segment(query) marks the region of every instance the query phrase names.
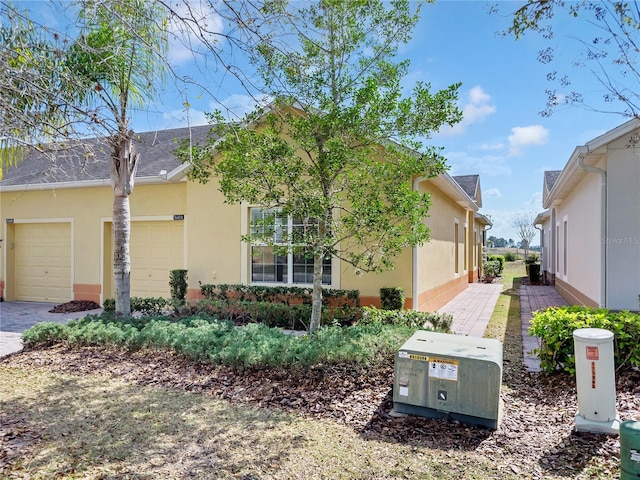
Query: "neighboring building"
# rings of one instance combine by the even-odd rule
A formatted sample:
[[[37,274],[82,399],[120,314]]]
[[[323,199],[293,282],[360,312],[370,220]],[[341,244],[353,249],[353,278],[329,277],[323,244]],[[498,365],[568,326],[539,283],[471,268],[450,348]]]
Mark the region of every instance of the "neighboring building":
[[[249,233],[251,218],[261,215],[261,209],[242,204],[230,205],[225,203],[215,178],[205,185],[186,180],[187,168],[172,153],[178,146],[176,141],[191,136],[194,143],[205,141],[210,126],[140,133],[134,140],[141,158],[131,199],[131,295],[143,297],[169,296],[169,270],[181,268],[188,269],[189,298],[198,298],[200,284],[221,283],[310,285],[309,267],[304,259],[293,255],[277,257],[268,248],[241,242],[241,235]],[[0,185],[0,209],[2,224],[0,248],[0,293],[6,300],[65,302],[72,299],[100,301],[113,296],[112,208],[113,196],[109,178],[108,152],[102,144],[93,141],[93,155],[65,152],[54,165],[46,157],[31,155],[16,167],[7,169]],[[432,207],[425,221],[431,230],[431,242],[405,252],[397,258],[395,269],[386,273],[356,275],[353,268],[334,259],[326,264],[325,283],[330,288],[359,289],[363,304],[379,305],[379,288],[392,286],[405,288],[408,309],[436,310],[479,278],[485,226],[491,223],[478,212],[482,204],[478,176],[451,177],[446,173],[432,179],[416,179],[413,187],[431,193]]]
[[[543,206],[546,210],[538,215],[534,223],[542,228],[542,269],[548,281],[555,284],[556,289],[569,303],[614,309],[638,310],[640,289],[640,120],[634,119],[576,148],[562,171],[545,172],[543,190]]]

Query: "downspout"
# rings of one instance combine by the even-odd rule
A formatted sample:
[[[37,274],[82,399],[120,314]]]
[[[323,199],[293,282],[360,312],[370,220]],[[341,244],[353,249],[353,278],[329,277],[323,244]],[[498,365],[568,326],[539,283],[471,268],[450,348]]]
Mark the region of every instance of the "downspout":
[[[607,303],[607,252],[608,248],[606,240],[607,238],[607,176],[606,171],[600,168],[584,164],[585,156],[590,153],[588,145],[584,145],[577,147],[578,155],[578,164],[579,168],[587,172],[600,174],[601,178],[601,238],[602,242],[601,261],[601,273],[600,278],[601,282],[600,307],[606,307]]]
[[[414,246],[412,249],[412,298],[413,310],[417,311],[419,309],[418,288],[418,247]],[[413,181],[412,190],[417,191],[420,182],[428,180],[429,177],[425,176],[416,177]]]

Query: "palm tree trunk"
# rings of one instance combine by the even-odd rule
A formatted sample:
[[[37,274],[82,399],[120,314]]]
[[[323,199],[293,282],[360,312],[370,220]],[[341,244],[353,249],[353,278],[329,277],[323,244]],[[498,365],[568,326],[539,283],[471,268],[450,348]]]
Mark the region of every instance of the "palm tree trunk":
[[[111,183],[114,193],[113,215],[114,267],[114,279],[116,307],[115,311],[117,316],[127,316],[131,315],[130,296],[130,282],[131,266],[129,249],[130,235],[130,213],[129,196],[133,190],[139,155],[135,151],[132,141],[133,132],[122,128],[119,133],[108,139],[112,150],[110,172]]]
[[[113,213],[113,226],[114,256],[113,261],[116,308],[115,312],[116,316],[129,316],[131,313],[130,298],[130,282],[131,266],[129,249],[130,233],[130,215],[129,196],[114,196]]]

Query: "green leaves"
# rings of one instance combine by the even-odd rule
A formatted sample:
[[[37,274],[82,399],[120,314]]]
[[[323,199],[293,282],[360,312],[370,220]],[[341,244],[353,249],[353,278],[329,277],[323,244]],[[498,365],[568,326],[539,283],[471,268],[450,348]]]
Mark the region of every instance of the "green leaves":
[[[531,322],[530,333],[540,338],[541,346],[537,351],[543,371],[548,372],[563,370],[573,374],[575,370],[573,331],[579,328],[600,328],[608,330],[614,333],[614,360],[618,368],[631,365],[640,366],[640,314],[627,312],[611,312],[605,309],[597,309],[575,306],[550,308],[535,313]]]

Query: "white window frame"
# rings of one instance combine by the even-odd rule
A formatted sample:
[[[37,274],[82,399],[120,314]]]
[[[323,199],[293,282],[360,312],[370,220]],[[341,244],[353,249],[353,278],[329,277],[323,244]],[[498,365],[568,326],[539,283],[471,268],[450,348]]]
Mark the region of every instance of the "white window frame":
[[[242,269],[241,281],[245,284],[271,286],[285,286],[312,287],[312,283],[293,283],[293,274],[294,264],[293,260],[294,252],[288,252],[286,256],[287,260],[286,264],[287,270],[286,278],[288,282],[268,281],[264,281],[254,282],[252,278],[252,247],[257,246],[266,246],[266,244],[247,242],[242,251],[241,267]],[[257,205],[251,205],[243,204],[243,216],[241,224],[241,229],[242,235],[248,235],[251,230],[251,216],[252,210],[258,209],[265,210],[277,210],[277,208],[270,208]],[[339,285],[339,262],[336,258],[332,256],[331,261],[330,283],[323,283],[323,288],[337,288],[336,285]],[[287,222],[287,231],[290,233],[293,227],[293,217],[288,215]]]
[[[454,241],[453,250],[454,260],[453,264],[454,270],[454,274],[456,277],[461,274],[460,267],[459,255],[460,251],[459,243],[460,229],[460,220],[456,217],[454,217]]]

